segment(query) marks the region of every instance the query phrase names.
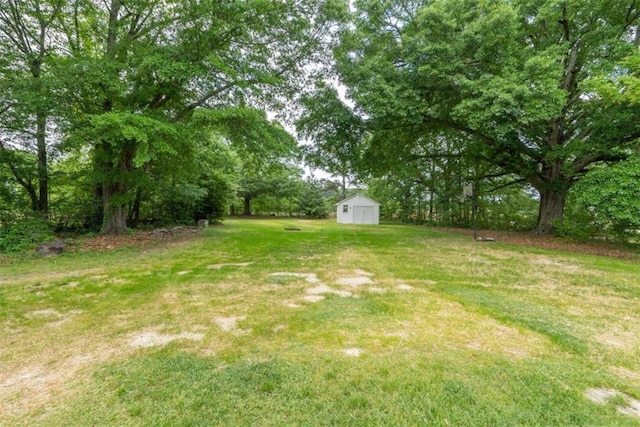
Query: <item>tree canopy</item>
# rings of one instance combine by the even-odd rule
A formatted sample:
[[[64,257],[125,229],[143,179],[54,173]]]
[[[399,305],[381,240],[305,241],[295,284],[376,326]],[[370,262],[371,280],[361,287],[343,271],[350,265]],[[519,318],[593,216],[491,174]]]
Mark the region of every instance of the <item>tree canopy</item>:
[[[0,111],[0,129],[14,142],[21,133],[37,138],[37,169],[41,192],[38,209],[46,211],[47,171],[45,139],[47,121],[51,122],[64,143],[65,152],[87,153],[92,167],[87,171],[93,184],[96,215],[104,233],[119,234],[126,230],[127,205],[137,199],[154,164],[171,165],[165,158],[189,157],[204,133],[219,134],[240,149],[254,151],[256,155],[274,149],[273,141],[283,138],[283,127],[265,120],[264,109],[278,111],[307,82],[312,64],[322,64],[334,38],[335,22],[346,9],[346,3],[338,0],[234,1],[202,0],[135,0],[32,0],[21,2],[11,0],[0,6],[2,48],[0,52],[1,96],[7,106]],[[32,182],[25,189],[32,193]],[[16,158],[6,155],[4,162]]]
[[[310,166],[321,168],[341,178],[342,184],[342,197],[346,199],[347,179],[353,180],[359,170],[365,130],[363,120],[339,98],[337,90],[329,85],[321,84],[313,94],[302,97],[304,112],[296,123],[296,128],[300,136],[309,140],[311,144],[304,146],[305,159]]]
[[[477,1],[453,0],[415,1],[411,0],[371,1],[355,1],[352,27],[342,35],[340,48],[336,52],[339,72],[361,114],[366,117],[372,134],[372,146],[388,143],[392,147],[384,152],[389,156],[416,148],[422,139],[442,137],[444,132],[453,132],[465,141],[465,150],[478,162],[487,162],[503,173],[519,176],[539,192],[540,202],[537,231],[541,233],[553,232],[554,222],[562,219],[567,191],[596,163],[624,159],[637,145],[640,129],[637,104],[613,102],[606,97],[620,98],[620,92],[599,93],[596,83],[614,80],[619,83],[631,70],[625,61],[638,56],[637,40],[640,6],[636,1],[526,0]]]
[[[0,225],[26,218],[119,235],[142,220],[183,222],[220,215],[234,204],[272,214],[300,209],[313,216],[323,216],[326,182],[302,181],[300,160],[342,179],[342,197],[347,196],[347,183],[361,183],[391,202],[384,209],[392,217],[454,225],[468,224],[470,210],[461,188],[471,183],[483,195],[481,214],[498,218],[494,223],[530,222],[533,203],[538,203],[536,231],[551,234],[564,218],[566,202],[602,212],[592,217],[622,231],[632,229],[634,205],[620,202],[618,186],[628,191],[633,181],[640,138],[640,4],[634,0],[244,0],[6,0],[0,4],[0,197]],[[281,121],[295,119],[298,135],[306,143],[300,146]],[[615,199],[620,209],[605,209],[605,201]],[[513,203],[512,209],[497,209],[497,203]]]

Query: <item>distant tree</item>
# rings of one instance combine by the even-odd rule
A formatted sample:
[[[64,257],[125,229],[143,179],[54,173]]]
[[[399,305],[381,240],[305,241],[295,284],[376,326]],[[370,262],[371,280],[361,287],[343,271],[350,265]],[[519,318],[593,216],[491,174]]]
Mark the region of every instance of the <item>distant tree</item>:
[[[260,163],[259,167],[256,163],[245,163],[241,169],[238,187],[238,194],[243,203],[242,215],[252,215],[251,202],[258,197],[270,196],[276,198],[288,198],[293,187],[292,183],[299,179],[300,172],[298,168],[284,162],[278,161],[267,163]]]
[[[12,221],[16,217],[23,216],[23,213],[36,210],[38,205],[37,190],[36,182],[37,178],[33,165],[35,154],[28,152],[6,149],[0,152],[0,223],[4,223]],[[26,192],[20,189],[28,190]]]
[[[35,212],[39,211],[38,182],[38,178],[37,169],[33,167],[36,158],[36,154],[24,150],[8,148],[0,148],[0,170],[5,179],[2,181],[5,197],[5,201],[9,202],[12,200],[17,201],[20,197],[16,194],[21,187],[28,197],[30,209]],[[14,209],[19,208],[18,204],[12,206]]]
[[[298,199],[297,207],[299,212],[303,215],[310,218],[324,218],[329,214],[330,208],[327,200],[324,196],[322,183],[313,179],[309,179],[303,183]]]
[[[347,197],[347,182],[354,179],[358,171],[365,132],[363,120],[339,98],[337,91],[333,88],[322,84],[313,94],[303,97],[302,102],[304,109],[302,117],[298,119],[296,126],[298,133],[311,143],[303,148],[305,161],[313,167],[323,169],[340,178],[343,199]]]

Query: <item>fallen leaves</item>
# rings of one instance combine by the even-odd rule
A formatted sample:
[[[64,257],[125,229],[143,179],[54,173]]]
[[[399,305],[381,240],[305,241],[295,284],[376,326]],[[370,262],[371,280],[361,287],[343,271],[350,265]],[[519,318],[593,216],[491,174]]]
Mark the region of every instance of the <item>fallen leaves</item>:
[[[92,237],[75,239],[70,246],[82,252],[111,250],[123,247],[136,247],[145,246],[154,242],[178,240],[203,233],[203,228],[191,226],[178,226],[170,228],[161,228],[148,231],[135,231],[129,234],[116,236],[100,235]]]

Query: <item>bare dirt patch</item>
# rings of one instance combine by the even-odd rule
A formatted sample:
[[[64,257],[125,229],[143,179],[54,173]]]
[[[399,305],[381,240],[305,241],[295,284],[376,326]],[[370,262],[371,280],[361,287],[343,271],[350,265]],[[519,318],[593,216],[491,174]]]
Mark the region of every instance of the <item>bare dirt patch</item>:
[[[343,349],[342,352],[343,353],[347,356],[352,357],[358,357],[362,354],[363,350],[359,348],[350,348],[346,349]]]
[[[50,356],[37,359],[33,358],[18,369],[12,371],[0,369],[0,417],[21,414],[36,407],[45,405],[48,401],[56,396],[66,395],[72,393],[66,386],[69,382],[77,380],[88,374],[82,370],[89,366],[106,361],[123,350],[123,346],[104,343],[96,347],[77,341],[74,351],[66,353],[56,353],[56,357]]]
[[[287,272],[277,272],[269,274],[269,277],[291,277],[304,279],[307,283],[316,285],[305,289],[305,295],[301,299],[308,302],[317,302],[322,300],[325,298],[324,294],[333,294],[342,297],[348,297],[352,296],[352,292],[335,289],[322,283],[315,273]],[[289,304],[290,307],[295,307],[295,304]]]
[[[285,303],[286,306],[290,308],[302,308],[302,306],[301,305],[289,302]]]
[[[361,269],[357,269],[353,272],[358,276],[373,276],[374,274]]]
[[[479,230],[477,235],[487,238],[492,238],[499,242],[551,250],[556,250],[625,259],[640,259],[640,253],[637,246],[632,246],[607,242],[577,242],[564,238],[553,236],[541,235],[530,232],[504,232],[489,230]],[[473,239],[473,230],[456,228],[435,228],[438,230],[442,230],[453,233],[466,235]],[[480,244],[488,245],[492,242],[480,242]]]
[[[619,325],[609,326],[606,332],[600,334],[595,337],[597,341],[607,346],[611,346],[623,350],[631,350],[638,346],[640,342],[640,337],[637,330],[624,328]]]
[[[52,319],[50,318],[58,319],[62,317],[61,313],[54,309],[41,309],[43,310],[38,310],[27,313],[25,313],[25,317],[32,318],[39,318]]]
[[[622,414],[640,418],[640,400],[635,399],[617,390],[600,388],[587,389],[585,393],[585,397],[595,403],[603,405],[614,399],[621,399],[625,404],[617,404],[617,411]]]
[[[72,239],[68,242],[68,246],[65,250],[82,252],[111,250],[123,247],[138,247],[150,245],[159,242],[178,241],[202,234],[204,229],[199,227],[180,226],[169,228],[161,228],[148,231],[135,231],[129,234],[118,236],[97,236],[86,238],[83,237]]]
[[[540,265],[552,267],[555,267],[559,269],[570,273],[574,273],[580,271],[581,267],[577,265],[557,261],[544,256],[539,256],[532,259],[533,262]]]
[[[226,332],[230,332],[236,329],[238,321],[242,321],[246,319],[246,316],[237,316],[233,317],[218,317],[214,318],[214,321],[222,331]]]
[[[145,332],[134,334],[129,341],[129,346],[136,348],[141,348],[158,346],[162,346],[176,340],[186,339],[191,340],[199,341],[203,339],[204,335],[203,333],[195,333],[185,332],[178,334],[162,334],[152,331]]]
[[[623,367],[610,367],[609,370],[615,374],[623,378],[630,379],[636,381],[640,381],[640,373],[636,372],[633,371]]]
[[[254,263],[252,262],[242,262],[240,263],[222,263],[210,265],[206,268],[211,269],[217,269],[217,270],[221,269],[225,267],[245,267],[250,265]]]
[[[340,291],[323,284],[310,288],[306,288],[306,293],[312,295],[320,295],[329,293],[337,295],[343,297],[348,297],[352,295],[351,292],[345,291]]]
[[[69,310],[68,312],[62,313],[54,309],[43,309],[25,313],[25,317],[33,319],[38,319],[45,322],[47,327],[58,327],[72,320],[73,317],[82,313],[82,310]]]
[[[307,273],[287,272],[276,272],[269,275],[271,277],[277,277],[281,276],[284,277],[288,277],[303,278],[306,282],[315,284],[316,283],[320,283],[320,281],[316,274],[312,273]]]
[[[364,276],[360,276],[356,277],[348,277],[338,278],[336,281],[337,284],[342,285],[356,287],[367,284],[371,284],[375,283],[368,277]]]

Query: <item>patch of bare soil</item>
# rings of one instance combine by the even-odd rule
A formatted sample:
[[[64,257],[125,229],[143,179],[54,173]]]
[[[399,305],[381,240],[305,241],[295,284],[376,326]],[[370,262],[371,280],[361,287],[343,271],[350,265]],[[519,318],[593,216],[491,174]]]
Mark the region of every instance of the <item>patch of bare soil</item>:
[[[337,284],[355,287],[366,284],[371,284],[375,283],[368,277],[364,276],[359,276],[361,277],[348,277],[338,278],[336,282]]]
[[[577,242],[564,238],[554,236],[542,235],[530,232],[504,232],[488,230],[478,230],[478,236],[483,239],[493,239],[497,242],[513,244],[544,249],[556,250],[625,259],[640,259],[640,247],[606,242]],[[473,238],[473,230],[456,228],[443,228],[442,230],[458,234],[463,234]],[[485,244],[490,245],[492,241],[480,241],[479,244]]]
[[[600,388],[593,388],[585,391],[585,397],[595,403],[603,405],[616,398],[618,398],[624,402],[623,404],[617,403],[617,411],[622,414],[634,417],[640,417],[640,401],[629,396],[617,390]]]
[[[347,356],[352,357],[358,357],[362,354],[363,350],[359,348],[350,348],[346,349],[343,349],[342,352],[344,354]]]
[[[237,328],[237,321],[242,321],[246,319],[246,316],[236,316],[234,317],[217,317],[213,320],[219,327],[223,332],[229,332]]]
[[[245,267],[250,265],[254,263],[252,262],[244,262],[240,263],[225,263],[209,265],[207,268],[210,269],[214,269],[219,270],[225,267],[231,266],[232,267]]]
[[[162,346],[176,340],[186,339],[199,341],[203,339],[204,335],[203,333],[195,333],[185,332],[178,334],[171,335],[169,334],[160,334],[154,331],[146,331],[133,335],[129,343],[131,347],[137,348],[140,347],[145,347]]]
[[[204,229],[200,227],[190,226],[178,226],[170,228],[161,228],[148,231],[135,231],[129,234],[117,236],[110,236],[102,235],[86,238],[81,238],[73,239],[67,250],[74,248],[78,251],[82,252],[111,250],[123,247],[139,247],[149,245],[158,242],[178,241],[192,236],[201,234]]]

